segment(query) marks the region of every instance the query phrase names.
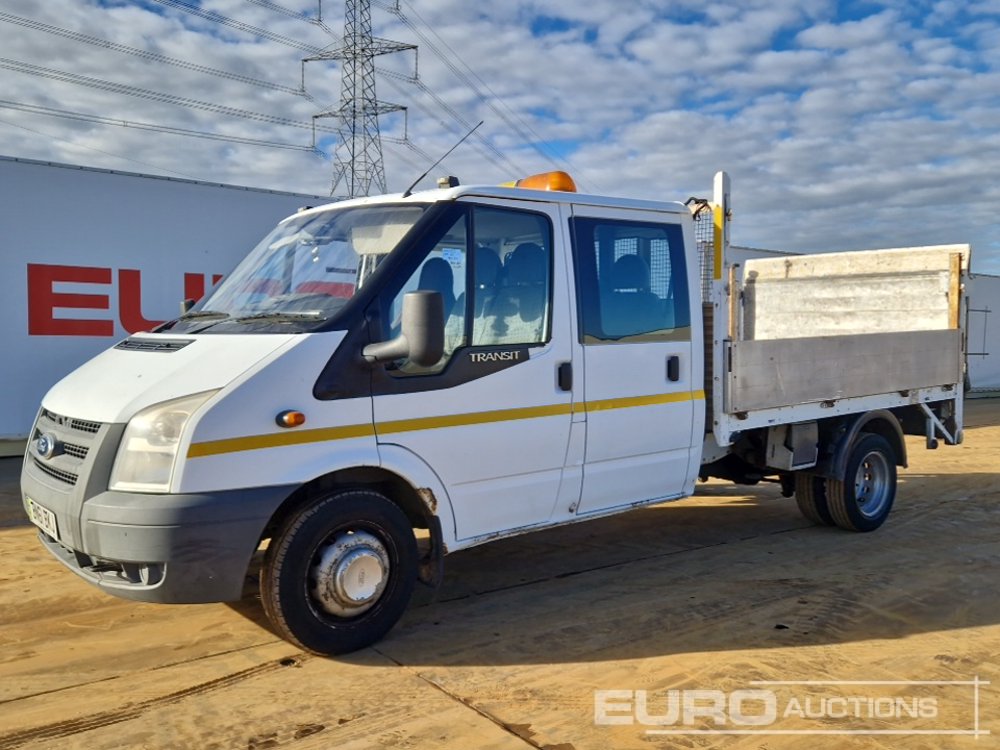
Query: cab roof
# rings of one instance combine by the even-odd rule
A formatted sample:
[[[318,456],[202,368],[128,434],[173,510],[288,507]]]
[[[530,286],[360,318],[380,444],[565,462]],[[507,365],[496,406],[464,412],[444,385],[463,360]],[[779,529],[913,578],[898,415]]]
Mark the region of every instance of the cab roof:
[[[672,201],[656,201],[621,197],[601,196],[574,192],[541,190],[507,186],[473,185],[462,185],[454,187],[438,188],[416,192],[404,197],[402,193],[397,193],[349,199],[309,208],[309,210],[326,210],[333,207],[363,206],[367,205],[442,202],[449,202],[469,197],[480,198],[492,198],[547,203],[583,205],[607,208],[634,209],[674,214],[691,215],[689,210],[683,203]]]

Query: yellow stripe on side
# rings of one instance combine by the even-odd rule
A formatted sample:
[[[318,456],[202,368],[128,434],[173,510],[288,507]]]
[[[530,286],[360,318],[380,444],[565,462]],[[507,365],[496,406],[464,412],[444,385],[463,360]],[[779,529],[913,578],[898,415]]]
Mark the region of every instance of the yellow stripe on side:
[[[193,458],[292,445],[374,436],[375,432],[372,423],[337,427],[322,428],[291,432],[276,433],[218,440],[192,444],[187,453],[187,458]]]
[[[380,434],[390,434],[432,429],[518,420],[572,414],[572,405],[567,403],[542,406],[499,410],[403,420],[381,423],[376,431]]]
[[[704,391],[696,391],[621,398],[587,402],[581,405],[559,404],[401,420],[381,423],[378,428],[378,434],[397,434],[407,432],[566,415],[582,410],[588,413],[599,411],[682,402],[705,399]],[[241,437],[191,444],[187,454],[187,458],[194,458],[261,449],[373,436],[377,433],[372,424],[354,425]]]
[[[642,406],[659,405],[670,403],[678,403],[695,400],[704,400],[704,392],[699,390],[694,392],[684,392],[620,398],[585,402],[584,409],[587,413],[615,409],[630,408]]]

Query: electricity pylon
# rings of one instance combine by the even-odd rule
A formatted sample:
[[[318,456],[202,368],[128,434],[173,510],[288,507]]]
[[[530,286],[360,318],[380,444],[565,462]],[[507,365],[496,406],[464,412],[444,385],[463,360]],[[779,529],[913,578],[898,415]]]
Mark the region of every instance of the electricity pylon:
[[[335,164],[330,195],[335,195],[339,186],[344,182],[347,197],[368,196],[374,184],[380,193],[387,192],[378,116],[405,110],[405,106],[378,101],[375,89],[375,57],[391,53],[416,49],[416,45],[372,37],[371,0],[346,0],[343,42],[339,47],[305,58],[304,62],[323,60],[336,60],[342,62],[341,93],[339,105],[313,117],[318,118],[337,118],[339,142],[334,153]]]

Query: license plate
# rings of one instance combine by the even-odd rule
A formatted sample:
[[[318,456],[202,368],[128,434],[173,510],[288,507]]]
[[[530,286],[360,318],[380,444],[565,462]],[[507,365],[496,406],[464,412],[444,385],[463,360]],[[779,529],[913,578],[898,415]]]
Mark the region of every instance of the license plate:
[[[52,538],[58,540],[58,531],[56,517],[54,513],[40,505],[30,498],[26,498],[26,503],[30,520]]]

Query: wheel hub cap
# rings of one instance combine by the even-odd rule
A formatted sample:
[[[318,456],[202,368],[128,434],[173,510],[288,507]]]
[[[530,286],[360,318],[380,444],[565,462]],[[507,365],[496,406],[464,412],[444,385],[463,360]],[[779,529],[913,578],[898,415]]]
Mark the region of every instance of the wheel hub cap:
[[[881,511],[888,499],[889,479],[889,468],[885,457],[875,451],[866,456],[859,466],[855,480],[855,498],[861,513],[867,517],[876,516]]]
[[[334,537],[330,543],[320,548],[315,565],[311,568],[311,592],[318,605],[327,613],[343,617],[356,616],[371,608],[382,594],[387,583],[390,566],[388,553],[382,542],[372,534],[365,532],[345,532]]]

